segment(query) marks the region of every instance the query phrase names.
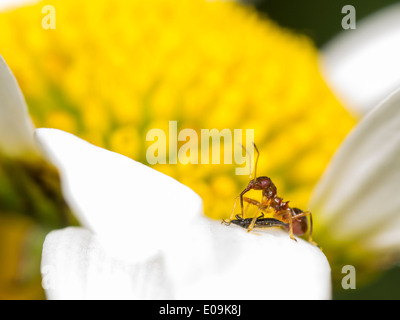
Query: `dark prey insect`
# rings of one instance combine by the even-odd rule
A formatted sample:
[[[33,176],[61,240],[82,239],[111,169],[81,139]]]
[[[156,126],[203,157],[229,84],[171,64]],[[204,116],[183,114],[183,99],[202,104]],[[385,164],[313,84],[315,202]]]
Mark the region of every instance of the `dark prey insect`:
[[[281,227],[285,228],[287,230],[289,229],[289,225],[277,219],[271,218],[264,218],[264,214],[262,213],[260,217],[257,218],[255,224],[254,228],[262,229],[264,228]],[[234,224],[246,229],[248,229],[248,228],[252,222],[253,218],[242,218],[238,213],[233,220],[227,221],[222,221],[227,225]]]

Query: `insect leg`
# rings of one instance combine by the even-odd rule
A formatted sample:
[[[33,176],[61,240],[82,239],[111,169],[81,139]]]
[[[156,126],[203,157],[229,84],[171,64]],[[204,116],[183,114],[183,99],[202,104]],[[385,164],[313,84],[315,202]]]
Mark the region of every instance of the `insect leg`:
[[[247,203],[247,205],[244,211],[244,214],[246,214],[251,204],[252,203]],[[246,199],[248,198],[243,199],[247,202]],[[241,217],[244,218],[244,216]]]
[[[262,206],[261,205],[261,203],[256,200],[250,198],[244,197],[243,196],[243,201],[258,207]]]
[[[291,239],[296,241],[297,243],[297,239],[294,237],[293,232],[293,218],[291,214],[289,214],[289,225],[290,229],[289,230],[289,234]]]
[[[231,215],[229,219],[230,221],[233,220],[235,208],[236,208],[237,202],[239,198],[238,196],[235,200],[235,202],[232,210]]]
[[[293,210],[291,209],[276,213],[275,216],[278,216],[287,215],[287,219],[289,224],[289,234],[291,239],[297,242],[297,240],[294,236],[293,231]]]
[[[256,214],[252,220],[252,221],[247,231],[248,232],[250,232],[254,227],[258,217],[259,212],[263,209],[262,208],[258,208],[258,209]]]
[[[299,218],[304,216],[308,216],[309,220],[309,236],[308,241],[312,244],[319,247],[317,243],[316,243],[312,240],[313,224],[312,213],[309,211],[305,212],[304,212],[294,215],[293,218]]]
[[[224,223],[227,225],[231,225],[230,224],[234,217],[234,212],[237,204],[237,200],[240,198],[238,196],[235,200],[233,208],[229,219],[227,220],[223,219],[221,223],[221,224]]]

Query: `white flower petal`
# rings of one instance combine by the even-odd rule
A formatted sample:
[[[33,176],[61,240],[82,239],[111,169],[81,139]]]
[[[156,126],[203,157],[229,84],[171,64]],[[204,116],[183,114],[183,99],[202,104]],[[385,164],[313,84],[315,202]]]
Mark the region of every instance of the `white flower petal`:
[[[322,51],[322,70],[332,88],[346,105],[362,113],[370,110],[400,85],[400,58],[400,5],[393,5],[369,17],[357,24],[357,29],[344,31],[327,45]]]
[[[60,170],[63,190],[66,199],[82,223],[95,232],[105,245],[110,246],[110,250],[117,256],[121,254],[125,256],[128,248],[132,259],[141,259],[155,254],[163,247],[168,245],[168,241],[173,239],[175,232],[190,225],[192,219],[202,214],[202,199],[190,189],[173,179],[144,165],[119,154],[96,147],[70,134],[55,129],[37,129],[36,136],[38,141],[51,162]]]
[[[44,245],[41,265],[42,277],[42,284],[46,292],[47,298],[51,300],[58,299],[164,299],[170,297],[169,286],[163,274],[163,261],[160,255],[141,263],[131,264],[122,260],[113,258],[108,255],[94,234],[87,230],[79,228],[68,228],[58,231],[54,231],[47,236]]]
[[[47,237],[44,245],[42,264],[43,283],[46,290],[47,297],[51,299],[179,299],[331,299],[330,267],[325,256],[318,248],[302,240],[294,243],[285,231],[271,230],[249,233],[239,227],[222,225],[218,222],[199,218],[196,224],[181,233],[177,242],[166,251],[146,260],[136,263],[132,263],[110,257],[96,237],[88,231],[70,228],[53,232]]]
[[[398,192],[400,177],[400,91],[397,91],[363,119],[346,139],[337,152],[328,168],[316,188],[310,207],[324,226],[329,226],[328,230],[332,237],[339,239],[350,239],[370,234],[375,231],[381,233],[392,224],[394,220],[400,218],[400,199]]]
[[[29,116],[24,98],[15,78],[7,65],[0,55],[0,153],[3,153],[9,156],[20,156],[27,153],[37,154],[37,150],[33,138],[33,134],[34,128]]]
[[[375,232],[366,240],[365,247],[369,248],[372,252],[374,250],[378,250],[381,252],[385,252],[385,254],[389,256],[393,256],[393,255],[397,256],[400,248],[400,217],[394,217],[396,218],[389,220],[382,232]]]

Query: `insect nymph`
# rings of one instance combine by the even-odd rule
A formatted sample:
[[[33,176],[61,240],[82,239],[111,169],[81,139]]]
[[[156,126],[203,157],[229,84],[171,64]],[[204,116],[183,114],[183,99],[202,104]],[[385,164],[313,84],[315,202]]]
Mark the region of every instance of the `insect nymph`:
[[[254,168],[254,179],[250,173],[250,180],[247,186],[236,199],[229,221],[222,221],[228,224],[232,223],[247,229],[249,232],[255,228],[283,227],[289,231],[290,238],[297,241],[294,235],[300,236],[305,234],[308,230],[309,234],[309,241],[314,244],[312,240],[312,231],[313,225],[311,212],[308,211],[304,212],[300,209],[296,208],[291,208],[288,201],[283,201],[283,199],[277,196],[277,189],[275,185],[269,177],[263,176],[257,177],[257,166],[260,154],[258,149],[253,142],[257,155]],[[248,218],[244,219],[244,201],[250,205],[257,207],[257,212],[253,218]],[[261,201],[243,196],[251,190],[258,190],[262,191],[262,197]],[[241,213],[236,216],[236,221],[234,218],[234,212],[238,199],[240,199],[241,209]],[[264,218],[264,213],[271,214],[273,218]],[[261,211],[261,217],[259,215]]]

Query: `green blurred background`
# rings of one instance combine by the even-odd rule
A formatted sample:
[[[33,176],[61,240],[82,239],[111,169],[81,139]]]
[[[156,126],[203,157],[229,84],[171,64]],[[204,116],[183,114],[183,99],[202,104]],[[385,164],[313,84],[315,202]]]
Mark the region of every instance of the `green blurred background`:
[[[343,31],[341,23],[343,17],[342,10],[343,6],[348,5],[352,5],[355,7],[357,16],[357,23],[363,18],[391,4],[399,3],[394,0],[355,0],[351,1],[335,0],[283,0],[279,1],[265,0],[255,0],[253,3],[259,11],[265,13],[271,18],[283,26],[300,31],[313,39],[320,48],[339,32]],[[350,30],[345,32],[352,32]]]
[[[320,49],[331,39],[340,32],[352,32],[351,30],[347,31],[343,31],[341,23],[343,17],[342,10],[343,6],[348,5],[352,5],[355,7],[357,16],[357,24],[362,18],[399,1],[391,0],[355,0],[351,1],[333,0],[303,0],[299,1],[293,0],[282,0],[278,1],[264,0],[260,0],[253,2],[258,10],[266,14],[282,26],[297,30],[307,35],[313,39]],[[400,299],[400,268],[396,266],[377,278],[369,284],[355,290],[346,290],[338,288],[334,289],[334,299]]]

